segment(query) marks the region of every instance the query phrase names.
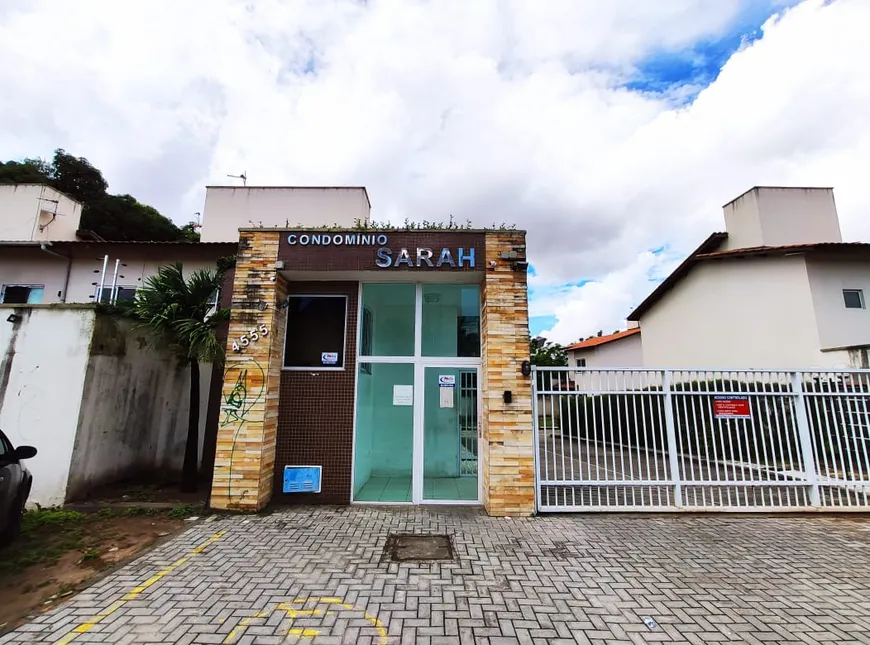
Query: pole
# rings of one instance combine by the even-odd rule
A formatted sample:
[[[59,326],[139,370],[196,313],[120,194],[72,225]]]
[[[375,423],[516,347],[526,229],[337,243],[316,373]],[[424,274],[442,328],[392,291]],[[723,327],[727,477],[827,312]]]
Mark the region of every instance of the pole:
[[[673,411],[671,372],[664,369],[663,374],[662,386],[664,394],[664,406],[669,462],[670,477],[673,483],[673,500],[676,507],[683,507],[682,492],[682,488],[680,479],[679,460],[676,433],[676,426]]]
[[[102,301],[103,290],[105,281],[106,274],[108,266],[109,256],[105,255],[103,259],[103,263],[100,281],[98,287],[96,297],[96,302],[99,303]]]
[[[113,275],[112,286],[110,294],[110,304],[115,304],[116,298],[116,290],[120,264],[120,259],[116,259],[114,271]]]

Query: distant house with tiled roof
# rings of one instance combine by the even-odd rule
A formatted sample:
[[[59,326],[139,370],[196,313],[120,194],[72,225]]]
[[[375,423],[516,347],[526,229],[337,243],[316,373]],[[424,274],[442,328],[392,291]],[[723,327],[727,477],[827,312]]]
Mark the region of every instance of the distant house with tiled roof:
[[[870,366],[870,315],[865,298],[870,294],[870,243],[843,243],[832,188],[755,187],[723,207],[727,233],[713,233],[627,317],[643,331],[631,337],[642,342],[642,358],[635,364],[648,367],[753,368],[841,368]],[[594,339],[599,344],[573,349],[577,360],[581,352],[619,345],[616,335]],[[628,366],[619,361],[613,367]]]
[[[642,351],[640,327],[634,326],[626,330],[607,335],[595,336],[565,347],[568,357],[568,363],[570,367],[592,368],[633,367],[642,365]]]

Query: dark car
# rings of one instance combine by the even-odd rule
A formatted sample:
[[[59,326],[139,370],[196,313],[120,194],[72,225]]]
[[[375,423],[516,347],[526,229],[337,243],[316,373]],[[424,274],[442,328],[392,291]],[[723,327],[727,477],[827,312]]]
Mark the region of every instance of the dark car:
[[[24,508],[32,486],[32,475],[22,463],[22,460],[34,457],[37,453],[36,448],[29,446],[21,446],[14,448],[4,433],[0,429],[0,546],[9,543],[18,533]]]

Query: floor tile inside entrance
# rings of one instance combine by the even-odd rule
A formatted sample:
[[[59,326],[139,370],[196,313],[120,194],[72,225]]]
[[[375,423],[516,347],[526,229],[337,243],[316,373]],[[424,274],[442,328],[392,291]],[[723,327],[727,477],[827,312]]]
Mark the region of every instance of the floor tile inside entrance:
[[[565,515],[520,519],[492,518],[470,507],[294,507],[259,516],[227,516],[199,525],[94,584],[70,600],[0,639],[3,645],[31,643],[230,643],[240,645],[275,643],[433,644],[594,644],[747,642],[752,643],[870,643],[870,521],[861,517],[830,517]],[[452,549],[451,559],[398,562],[384,556],[391,535],[449,536]]]
[[[443,501],[464,501],[473,502],[478,499],[478,482],[477,477],[424,477],[423,494],[424,500]],[[368,479],[355,496],[355,501],[382,502],[408,502],[412,501],[411,482],[411,477],[383,477],[373,476]]]

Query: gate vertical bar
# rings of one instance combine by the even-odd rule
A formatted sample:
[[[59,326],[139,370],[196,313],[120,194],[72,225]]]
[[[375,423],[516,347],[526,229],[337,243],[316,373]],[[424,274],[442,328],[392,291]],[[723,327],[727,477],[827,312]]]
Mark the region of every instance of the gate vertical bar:
[[[818,477],[811,438],[809,421],[807,415],[803,386],[803,380],[800,372],[792,372],[792,391],[799,437],[806,482],[810,487],[810,505],[817,507],[821,505]]]
[[[538,381],[539,373],[534,365],[532,368],[532,388],[533,392],[532,401],[533,425],[534,457],[535,488],[536,506],[536,511],[540,511],[542,507],[541,484],[541,471],[539,454],[540,446],[539,428],[538,407],[538,400],[539,392]]]
[[[664,395],[665,419],[666,433],[667,437],[670,474],[673,481],[674,505],[677,507],[682,507],[682,489],[680,477],[675,424],[674,419],[672,393],[671,370],[663,370],[663,377],[662,384]]]

